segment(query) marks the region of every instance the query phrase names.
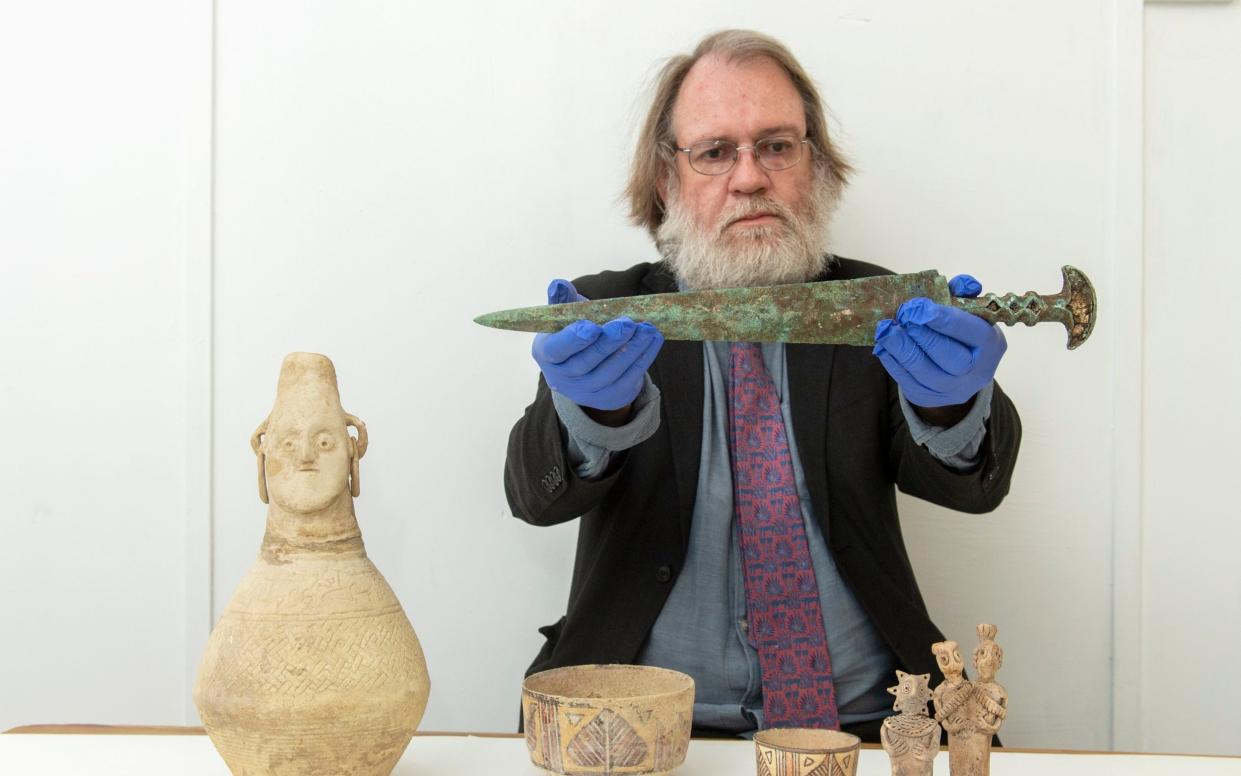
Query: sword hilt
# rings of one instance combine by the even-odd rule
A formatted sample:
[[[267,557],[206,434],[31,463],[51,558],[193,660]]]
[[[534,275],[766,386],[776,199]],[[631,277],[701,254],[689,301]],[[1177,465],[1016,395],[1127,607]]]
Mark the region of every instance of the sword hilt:
[[[1065,264],[1062,268],[1063,284],[1061,293],[1053,295],[1041,295],[1031,292],[1020,295],[1013,293],[1002,295],[989,293],[976,298],[952,297],[952,304],[991,323],[1001,323],[1011,326],[1021,323],[1030,326],[1047,321],[1062,322],[1068,334],[1068,349],[1076,349],[1091,335],[1095,322],[1096,294],[1087,276],[1077,268]]]

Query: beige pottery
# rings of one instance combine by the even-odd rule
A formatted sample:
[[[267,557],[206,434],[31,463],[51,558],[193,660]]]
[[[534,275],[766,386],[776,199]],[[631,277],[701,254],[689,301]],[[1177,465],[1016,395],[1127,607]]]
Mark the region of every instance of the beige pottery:
[[[332,362],[316,354],[292,354],[284,360],[274,410],[251,439],[259,460],[259,495],[269,503],[267,529],[259,556],[241,582],[212,633],[201,663],[194,699],[208,735],[235,776],[387,776],[392,771],[420,722],[429,694],[429,679],[420,643],[395,594],[366,555],[351,500],[358,492],[358,462],[367,447],[365,424],[341,410]],[[348,425],[357,428],[358,437],[349,436]]]
[[[780,728],[760,730],[754,735],[758,776],[856,776],[861,741],[857,736],[837,730],[808,728]]]
[[[658,667],[613,664],[567,666],[533,674],[523,682],[522,699],[526,741],[532,763],[548,775],[571,776],[666,776],[683,763],[690,742],[695,686],[691,676]]]

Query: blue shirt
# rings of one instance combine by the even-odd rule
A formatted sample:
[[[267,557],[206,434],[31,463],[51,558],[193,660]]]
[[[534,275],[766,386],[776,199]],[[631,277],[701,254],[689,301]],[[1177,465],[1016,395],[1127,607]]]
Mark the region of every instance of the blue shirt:
[[[704,386],[702,454],[687,555],[674,587],[636,661],[689,673],[696,682],[694,725],[742,733],[763,727],[761,675],[757,652],[748,640],[744,583],[732,502],[732,474],[728,438],[728,342],[708,342],[704,344]],[[793,435],[784,345],[777,343],[762,344],[764,360],[780,398],[810,553],[818,586],[833,670],[840,722],[845,725],[890,715],[893,703],[885,688],[893,682],[896,659],[872,625],[837,570],[815,512],[827,505],[812,505]],[[612,453],[630,448],[652,435],[659,424],[659,391],[648,378],[629,424],[620,428],[605,427],[590,420],[574,402],[553,392],[553,401],[568,432],[570,460],[579,476],[589,479],[605,472]],[[948,430],[925,424],[902,397],[902,405],[912,437],[947,465],[962,469],[974,464],[984,436],[992,389],[989,384],[980,394],[967,417]]]

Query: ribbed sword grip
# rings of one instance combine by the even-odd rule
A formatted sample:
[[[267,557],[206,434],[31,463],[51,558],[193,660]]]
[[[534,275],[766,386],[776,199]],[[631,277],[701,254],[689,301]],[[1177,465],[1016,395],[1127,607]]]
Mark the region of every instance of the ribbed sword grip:
[[[988,293],[976,298],[954,297],[952,301],[954,305],[991,323],[1001,323],[1011,326],[1021,323],[1029,326],[1048,321],[1063,323],[1068,334],[1067,349],[1074,349],[1082,344],[1092,333],[1095,322],[1096,295],[1091,282],[1084,273],[1074,267],[1066,265],[1062,267],[1063,285],[1061,293],[1053,295],[1042,295],[1032,292],[1021,294],[1010,293],[1002,295]]]

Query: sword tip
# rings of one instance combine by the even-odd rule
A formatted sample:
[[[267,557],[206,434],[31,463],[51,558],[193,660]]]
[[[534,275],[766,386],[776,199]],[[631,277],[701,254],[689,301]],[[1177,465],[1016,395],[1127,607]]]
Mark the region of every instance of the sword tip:
[[[497,313],[492,312],[479,315],[473,318],[473,322],[482,326],[493,328],[503,328],[501,322]]]

